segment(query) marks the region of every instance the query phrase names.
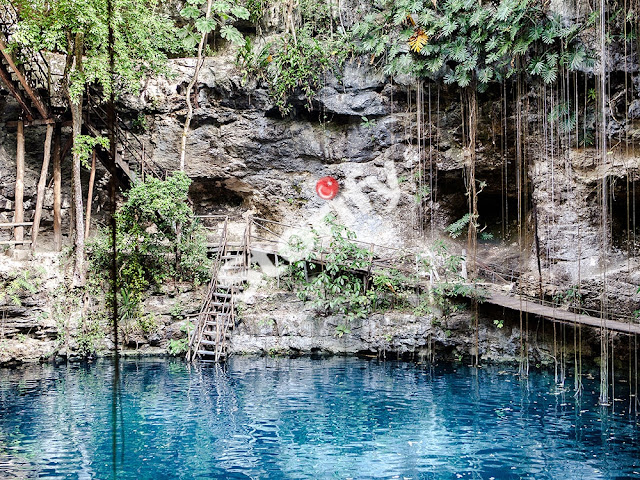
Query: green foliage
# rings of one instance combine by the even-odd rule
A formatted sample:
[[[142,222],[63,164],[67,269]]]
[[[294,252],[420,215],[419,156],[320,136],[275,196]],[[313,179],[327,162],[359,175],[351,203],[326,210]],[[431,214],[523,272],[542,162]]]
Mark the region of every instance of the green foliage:
[[[477,82],[480,88],[489,83],[507,78],[519,70],[540,77],[547,83],[555,81],[560,66],[575,70],[591,60],[578,38],[586,23],[565,24],[560,16],[550,14],[544,3],[530,0],[502,0],[494,2],[479,2],[475,0],[450,0],[427,2],[411,0],[382,0],[374,3],[372,8],[352,30],[362,52],[370,55],[372,60],[382,62],[387,74],[407,74],[439,80],[462,87],[467,87]]]
[[[502,319],[497,319],[493,321],[494,325],[499,329],[502,329],[504,326],[504,320]]]
[[[184,319],[184,308],[180,301],[178,301],[174,303],[174,304],[171,308],[169,312],[169,313],[173,319],[180,320]]]
[[[182,326],[180,330],[185,336],[179,339],[171,339],[168,346],[168,351],[170,355],[175,356],[185,354],[188,350],[188,343],[190,334],[193,329],[193,324],[189,322]]]
[[[187,280],[199,283],[207,280],[209,264],[206,254],[206,245],[204,233],[189,204],[187,197],[190,180],[183,172],[176,172],[165,180],[149,178],[143,183],[136,184],[126,195],[126,201],[116,213],[117,229],[117,255],[119,291],[118,300],[121,320],[133,319],[141,316],[140,302],[144,291],[151,286],[157,286],[168,279]],[[89,246],[91,270],[95,275],[103,276],[111,267],[111,250],[110,235],[105,230]]]
[[[346,334],[350,334],[351,332],[350,328],[348,326],[344,325],[340,324],[342,325],[338,325],[335,329],[335,335],[340,338],[341,338]]]
[[[84,319],[81,327],[77,334],[76,340],[77,342],[77,353],[83,357],[89,357],[95,354],[99,349],[99,341],[105,337],[104,329],[99,317],[95,315],[90,315],[85,319]]]
[[[258,24],[262,18],[264,10],[268,5],[267,0],[245,0],[245,7],[249,12],[249,21],[254,24]]]
[[[561,102],[553,107],[547,116],[548,123],[552,125],[558,125],[560,133],[565,133],[573,131],[576,127],[578,120],[578,115],[577,111],[572,111],[571,102]]]
[[[361,121],[362,119],[361,125],[363,128],[370,129],[375,127],[377,123],[375,119],[370,119],[365,116],[361,116]]]
[[[138,327],[143,334],[149,334],[155,332],[158,328],[158,323],[156,317],[152,314],[143,315],[138,317],[137,320]]]
[[[148,130],[148,126],[147,119],[144,113],[140,112],[139,112],[137,117],[132,121],[132,128],[134,131],[141,132],[145,132]]]
[[[88,161],[91,156],[93,150],[96,146],[100,146],[106,150],[109,150],[109,139],[102,136],[95,137],[90,135],[77,135],[74,139],[72,150],[73,154],[78,154],[82,165],[86,168],[90,168]]]
[[[269,51],[274,53],[268,55],[269,60],[266,67],[266,79],[269,85],[270,93],[281,113],[286,116],[291,110],[291,106],[288,102],[288,98],[299,88],[308,100],[309,103],[322,79],[323,72],[331,66],[330,57],[327,51],[327,46],[317,38],[312,37],[307,29],[302,29],[297,32],[297,42],[294,43],[292,35],[287,35],[270,46]]]
[[[290,25],[286,33],[257,51],[248,40],[239,53],[239,63],[247,73],[263,80],[268,84],[270,95],[283,116],[289,114],[292,108],[289,100],[292,95],[299,92],[305,96],[311,108],[311,101],[317,89],[322,83],[325,71],[332,70],[337,73],[337,67],[341,65],[350,53],[351,49],[346,32],[336,27],[340,21],[335,10],[331,8],[328,2],[313,0],[298,0],[295,9],[296,25]],[[260,0],[248,0],[252,20],[258,5],[262,6],[267,3]]]
[[[245,41],[244,36],[232,24],[239,19],[246,20],[250,18],[251,12],[244,6],[224,0],[217,0],[212,3],[210,15],[206,15],[207,0],[188,0],[187,4],[180,12],[181,17],[188,22],[178,31],[178,36],[185,51],[192,52],[199,43],[203,34],[212,34],[217,31],[221,37],[235,45],[243,45]]]
[[[452,238],[458,238],[462,233],[465,227],[469,224],[470,214],[465,214],[463,217],[446,227],[445,230]]]
[[[38,290],[41,282],[40,275],[36,272],[25,270],[16,273],[0,288],[0,305],[7,301],[16,306],[21,306],[22,304],[20,296],[28,293],[35,294]]]
[[[341,314],[346,316],[348,321],[367,316],[374,312],[397,308],[405,308],[412,305],[414,314],[419,315],[434,313],[447,317],[465,306],[452,302],[455,297],[477,298],[481,301],[481,293],[472,285],[468,284],[460,274],[463,257],[450,253],[448,245],[441,241],[435,243],[431,252],[423,257],[417,259],[422,279],[424,274],[432,273],[433,283],[426,293],[420,291],[417,278],[394,268],[374,267],[370,251],[356,244],[354,232],[336,222],[336,217],[330,214],[324,220],[324,224],[329,230],[329,247],[325,246],[328,238],[323,238],[317,230],[312,230],[313,236],[311,248],[305,249],[305,245],[300,237],[291,236],[290,245],[293,251],[308,251],[306,258],[290,263],[288,274],[281,278],[289,288],[296,291],[300,299],[311,301],[314,307],[324,314]],[[322,244],[322,264],[318,263],[313,251],[319,252]],[[336,330],[336,335],[341,336],[348,332],[344,329]]]
[[[80,98],[87,84],[98,84],[103,87],[104,94],[108,96],[111,90],[109,67],[107,3],[103,0],[58,0],[51,2],[36,0],[14,0],[14,4],[19,12],[20,20],[14,41],[41,50],[63,54],[71,58],[79,51],[84,60],[74,65],[68,64],[65,70],[65,84],[72,98]],[[114,20],[112,24],[114,32],[115,75],[117,79],[117,93],[136,92],[140,89],[140,80],[148,74],[162,72],[166,70],[166,53],[176,51],[175,28],[170,18],[160,12],[158,0],[114,0]]]
[[[303,299],[311,297],[314,307],[326,313],[337,313],[346,315],[350,318],[363,318],[373,310],[376,294],[374,290],[365,290],[364,278],[353,270],[366,270],[370,264],[370,254],[367,249],[359,247],[354,241],[355,233],[337,222],[335,216],[330,214],[323,221],[330,231],[329,244],[324,254],[324,264],[321,270],[307,282],[304,268],[315,270],[317,264],[302,260],[294,263],[290,266],[292,275],[297,281],[299,287],[298,296]],[[314,229],[315,243],[318,244],[320,239],[319,233]]]
[[[572,286],[566,290],[557,293],[553,295],[553,301],[555,305],[562,306],[576,307],[581,307],[583,303],[582,295],[579,290],[579,286]]]

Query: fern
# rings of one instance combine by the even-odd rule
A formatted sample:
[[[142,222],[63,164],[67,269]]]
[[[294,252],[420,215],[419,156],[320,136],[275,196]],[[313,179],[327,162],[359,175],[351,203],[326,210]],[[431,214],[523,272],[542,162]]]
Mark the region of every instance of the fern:
[[[458,27],[458,23],[452,20],[446,19],[446,20],[442,26],[441,32],[443,36],[447,37],[451,35]]]
[[[468,59],[468,54],[464,40],[465,39],[459,39],[453,46],[451,53],[451,58],[457,62],[463,62]]]
[[[486,90],[487,84],[510,77],[524,65],[524,70],[548,83],[557,81],[559,64],[573,70],[581,68],[590,59],[586,49],[580,45],[578,37],[587,26],[575,23],[566,25],[560,15],[549,16],[540,3],[527,0],[497,0],[490,2],[480,2],[474,0],[376,0],[375,4],[376,14],[364,16],[371,25],[366,28],[356,26],[356,32],[366,32],[360,39],[359,50],[373,55],[372,60],[379,59],[388,74],[406,73],[443,80],[447,83],[465,87],[473,85]],[[514,63],[514,57],[519,57],[523,62]],[[561,48],[565,52],[561,59],[559,52]]]
[[[470,219],[470,214],[467,213],[461,218],[444,229],[453,238],[458,238],[462,233],[464,229],[468,224]]]
[[[517,55],[524,55],[528,50],[531,42],[527,39],[521,39],[515,43],[513,50],[513,53]]]
[[[539,57],[534,57],[529,64],[528,68],[529,72],[533,75],[541,75],[542,71],[545,66],[545,64],[543,60]]]
[[[513,11],[516,5],[516,1],[512,0],[503,0],[498,6],[496,11],[495,16],[498,20],[503,21],[509,17]]]
[[[475,26],[479,25],[489,16],[489,12],[483,8],[482,7],[478,7],[478,8],[474,10],[469,19],[469,23],[471,26]]]

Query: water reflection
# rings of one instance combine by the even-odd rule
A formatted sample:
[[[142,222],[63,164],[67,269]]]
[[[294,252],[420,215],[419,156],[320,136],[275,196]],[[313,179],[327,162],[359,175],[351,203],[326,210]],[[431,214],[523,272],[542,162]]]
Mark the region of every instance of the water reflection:
[[[585,394],[579,399],[556,389],[551,375],[535,374],[523,382],[511,371],[421,368],[411,364],[340,358],[324,360],[300,359],[234,358],[226,368],[215,366],[191,367],[180,361],[152,360],[121,360],[119,366],[106,360],[95,365],[35,366],[0,371],[0,467],[5,478],[156,479],[254,478],[258,479],[379,478],[407,477],[415,479],[464,478],[576,478],[603,479],[636,478],[640,475],[636,418],[618,405],[615,412],[597,407],[596,385],[585,384]]]

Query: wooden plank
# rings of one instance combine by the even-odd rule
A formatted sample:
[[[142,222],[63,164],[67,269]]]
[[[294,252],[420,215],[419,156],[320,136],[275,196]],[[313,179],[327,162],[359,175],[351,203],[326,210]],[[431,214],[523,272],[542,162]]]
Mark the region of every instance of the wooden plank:
[[[231,294],[224,293],[220,292],[213,292],[213,296],[224,298],[231,298]]]
[[[40,126],[52,124],[55,124],[56,122],[54,118],[47,118],[43,119],[37,118],[30,121],[23,122],[25,127],[30,126]],[[8,121],[5,125],[9,127],[17,127],[17,121]],[[62,123],[63,126],[71,126],[71,122],[67,121]]]
[[[206,356],[215,356],[216,352],[212,350],[199,350],[195,353],[197,353],[197,355]]]
[[[0,241],[0,245],[27,245],[31,244],[31,240],[24,240],[20,241],[15,240],[11,241]]]
[[[20,223],[14,222],[11,222],[7,223],[0,223],[0,228],[13,228],[19,226],[25,227],[26,226],[32,226],[34,222],[18,222]]]
[[[25,158],[25,142],[23,124],[21,120],[18,124],[17,137],[16,166],[15,197],[15,202],[14,223],[19,224],[24,221],[24,204],[23,206],[24,188]],[[19,226],[14,229],[14,236],[17,242],[23,240],[24,231],[23,227]]]

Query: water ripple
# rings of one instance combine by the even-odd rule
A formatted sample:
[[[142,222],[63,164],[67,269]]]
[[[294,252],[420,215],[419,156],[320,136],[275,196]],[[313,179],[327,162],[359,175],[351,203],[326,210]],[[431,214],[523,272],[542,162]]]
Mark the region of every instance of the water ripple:
[[[69,479],[359,479],[454,479],[610,479],[639,478],[640,465],[638,425],[629,413],[596,408],[595,383],[579,401],[555,389],[551,375],[533,374],[526,382],[496,369],[424,369],[411,364],[339,358],[325,360],[256,358],[235,358],[226,367],[190,367],[179,361],[129,360],[122,362],[120,376],[115,379],[113,364],[105,360],[94,365],[36,366],[0,371],[0,478],[15,480],[26,478]]]

